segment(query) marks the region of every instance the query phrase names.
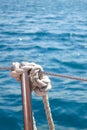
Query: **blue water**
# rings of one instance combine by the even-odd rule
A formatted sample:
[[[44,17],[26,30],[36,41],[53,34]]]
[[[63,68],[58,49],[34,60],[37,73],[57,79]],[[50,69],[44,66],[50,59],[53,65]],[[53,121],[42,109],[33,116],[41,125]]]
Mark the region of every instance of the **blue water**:
[[[7,0],[9,1],[4,0],[0,0],[0,66],[11,66],[12,62],[16,62],[16,61],[20,62],[22,61],[35,62],[43,67],[45,71],[56,73],[82,77],[87,78],[87,0]],[[50,77],[52,84],[53,88],[49,91],[49,99],[56,130],[87,130],[87,83],[85,82],[71,80],[52,77]],[[23,130],[23,123],[22,101],[21,96],[21,84],[14,79],[10,77],[10,73],[7,71],[0,71],[0,130]],[[42,100],[39,96],[38,98],[33,92],[32,99],[32,107],[37,124],[38,130],[48,130],[48,127],[44,110]]]

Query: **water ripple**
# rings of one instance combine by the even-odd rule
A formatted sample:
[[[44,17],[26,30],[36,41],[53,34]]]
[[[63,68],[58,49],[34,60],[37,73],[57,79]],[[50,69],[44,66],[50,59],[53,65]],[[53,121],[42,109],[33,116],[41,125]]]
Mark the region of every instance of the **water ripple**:
[[[11,66],[13,62],[17,61],[19,62],[24,61],[35,62],[39,64],[43,67],[45,71],[62,74],[86,78],[87,76],[86,68],[87,60],[87,53],[86,55],[87,47],[87,4],[87,0],[78,0],[74,1],[64,0],[54,0],[56,1],[50,0],[46,1],[38,0],[40,1],[32,0],[28,0],[24,1],[16,0],[13,1],[9,0],[6,3],[6,0],[0,0],[0,66]],[[87,130],[87,82],[74,81],[72,80],[53,77],[50,77],[52,84],[53,88],[50,90],[49,94],[50,100],[50,104],[55,125],[56,130]],[[21,94],[21,85],[17,81],[10,77],[9,71],[0,71],[0,130],[23,130],[23,122],[22,103]],[[38,130],[44,129],[48,130],[46,118],[41,98],[33,94],[32,106],[37,124]]]

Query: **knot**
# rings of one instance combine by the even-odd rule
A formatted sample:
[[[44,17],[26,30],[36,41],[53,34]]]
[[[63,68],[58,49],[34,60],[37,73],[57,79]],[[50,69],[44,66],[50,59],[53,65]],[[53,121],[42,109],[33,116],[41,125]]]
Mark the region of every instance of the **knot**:
[[[44,75],[43,75],[41,79],[37,78],[38,79],[33,79],[34,81],[33,82],[33,86],[35,86],[34,89],[35,93],[39,96],[43,96],[47,94],[48,90],[51,89],[51,83],[48,77]]]
[[[24,71],[30,72],[29,73],[29,78],[31,83],[31,87],[32,91],[34,91],[38,96],[42,96],[46,95],[49,89],[51,89],[51,84],[50,80],[47,76],[43,74],[43,68],[41,66],[34,63],[24,62],[20,63],[16,62],[14,63],[13,64],[13,71],[11,71],[11,75],[13,78],[17,78],[15,79],[19,81],[21,80],[21,76]]]

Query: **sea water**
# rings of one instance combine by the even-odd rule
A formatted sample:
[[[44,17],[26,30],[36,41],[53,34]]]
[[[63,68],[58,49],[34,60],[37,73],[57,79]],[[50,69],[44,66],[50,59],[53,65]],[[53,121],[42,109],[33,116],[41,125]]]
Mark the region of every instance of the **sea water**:
[[[25,61],[30,62],[34,62],[41,65],[45,71],[55,73],[87,78],[87,0],[7,0],[9,1],[4,0],[0,0],[0,67],[7,66],[11,66],[13,62],[20,62]],[[49,92],[49,100],[52,114],[55,125],[55,130],[87,130],[87,82],[73,80],[54,77],[50,77],[53,88]],[[0,71],[0,130],[23,130],[24,128],[22,107],[21,88],[20,82],[17,81],[10,76],[10,72],[6,71]],[[49,130],[44,109],[41,97],[37,97],[33,92],[32,97],[32,108],[35,118],[38,130]]]

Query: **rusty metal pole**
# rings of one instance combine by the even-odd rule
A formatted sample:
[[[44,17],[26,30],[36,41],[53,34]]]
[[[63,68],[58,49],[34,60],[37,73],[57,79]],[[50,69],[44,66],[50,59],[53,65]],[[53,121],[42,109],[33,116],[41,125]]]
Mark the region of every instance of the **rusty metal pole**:
[[[22,99],[23,105],[24,119],[24,130],[33,130],[33,126],[32,115],[31,102],[31,97],[30,84],[29,80],[28,73],[27,71],[24,71],[21,78],[22,90]]]

